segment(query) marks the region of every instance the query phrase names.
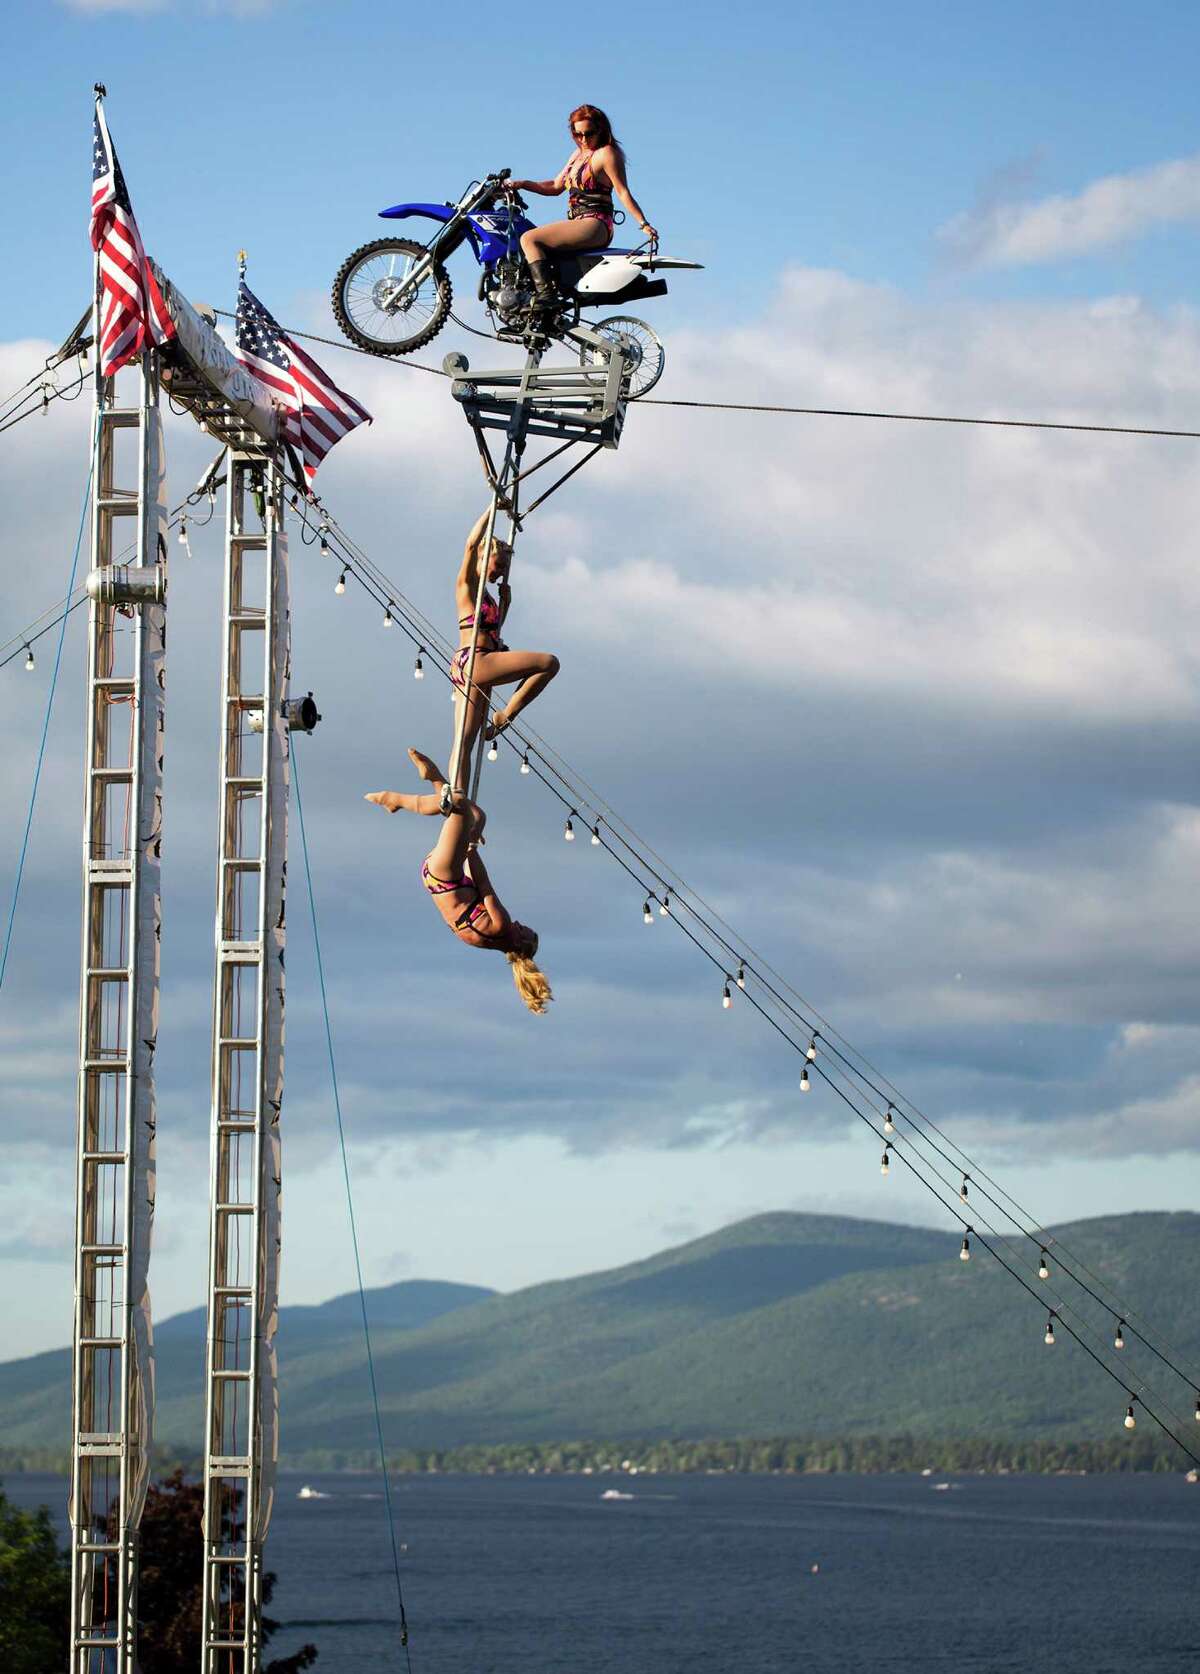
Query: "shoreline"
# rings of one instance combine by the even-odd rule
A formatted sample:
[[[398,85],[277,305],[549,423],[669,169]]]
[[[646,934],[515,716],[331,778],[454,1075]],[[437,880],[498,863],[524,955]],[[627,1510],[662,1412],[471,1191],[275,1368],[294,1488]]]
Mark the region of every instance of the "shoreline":
[[[391,1449],[387,1455],[389,1476],[504,1476],[553,1475],[615,1478],[663,1475],[1041,1475],[1186,1474],[1196,1463],[1181,1449],[1152,1436],[1067,1441],[972,1437],[928,1439],[905,1436],[642,1440],[475,1444],[450,1448]],[[280,1457],[279,1472],[348,1475],[379,1474],[378,1456],[365,1449],[308,1449]],[[69,1474],[69,1455],[65,1449],[0,1448],[0,1475]],[[156,1478],[180,1467],[188,1474],[201,1474],[203,1463],[198,1449],[166,1445],[155,1449],[151,1469]]]

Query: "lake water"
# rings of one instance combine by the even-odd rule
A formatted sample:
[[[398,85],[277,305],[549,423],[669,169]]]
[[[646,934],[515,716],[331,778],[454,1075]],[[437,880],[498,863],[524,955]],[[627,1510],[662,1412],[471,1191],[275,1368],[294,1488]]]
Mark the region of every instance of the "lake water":
[[[690,1674],[719,1667],[733,1674],[1058,1674],[1193,1674],[1200,1665],[1200,1490],[1178,1477],[664,1477],[400,1478],[393,1487],[414,1674]],[[284,1623],[267,1656],[316,1642],[324,1674],[374,1674],[405,1667],[398,1643],[393,1572],[379,1483],[368,1477],[284,1475],[266,1557],[279,1579],[269,1613]],[[11,1476],[4,1489],[20,1505],[48,1502],[61,1512],[65,1487],[56,1477]],[[330,1497],[298,1500],[302,1482]],[[602,1501],[612,1485],[634,1498]]]

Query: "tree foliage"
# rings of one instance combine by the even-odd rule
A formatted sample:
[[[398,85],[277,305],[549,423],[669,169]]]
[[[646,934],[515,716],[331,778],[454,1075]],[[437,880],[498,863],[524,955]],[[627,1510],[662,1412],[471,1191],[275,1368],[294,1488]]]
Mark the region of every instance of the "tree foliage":
[[[1179,1448],[1153,1430],[1131,1437],[1123,1430],[1109,1440],[1015,1439],[1011,1437],[880,1435],[674,1438],[537,1442],[389,1451],[388,1466],[392,1474],[548,1474],[667,1473],[877,1473],[922,1471],[1026,1474],[1160,1472],[1186,1470],[1191,1461]],[[331,1451],[307,1455],[305,1467],[335,1471],[370,1469],[375,1461],[367,1451]]]
[[[150,1488],[141,1522],[138,1605],[138,1651],[140,1674],[190,1674],[198,1664],[202,1619],[202,1548],[203,1486],[178,1470]],[[45,1674],[69,1661],[70,1553],[60,1549],[47,1507],[28,1513],[11,1506],[0,1491],[0,1669],[5,1674]],[[263,1674],[299,1674],[317,1661],[317,1647],[307,1643],[297,1653],[266,1663]],[[265,1615],[261,1626],[264,1646],[281,1624]],[[277,1579],[273,1572],[263,1576],[264,1601],[270,1600]]]
[[[142,1674],[191,1674],[197,1662],[202,1626],[202,1553],[203,1485],[178,1469],[150,1488],[141,1524],[141,1551],[139,1589],[139,1657]],[[308,1643],[292,1656],[273,1660],[265,1666],[264,1674],[297,1674],[317,1661],[317,1647]],[[279,1629],[280,1623],[264,1615],[261,1632],[264,1646]],[[264,1602],[270,1601],[277,1578],[273,1572],[263,1575]]]
[[[68,1555],[59,1549],[49,1512],[44,1506],[32,1513],[15,1508],[0,1490],[0,1666],[6,1674],[46,1674],[46,1670],[65,1667],[69,1657],[70,1572]]]

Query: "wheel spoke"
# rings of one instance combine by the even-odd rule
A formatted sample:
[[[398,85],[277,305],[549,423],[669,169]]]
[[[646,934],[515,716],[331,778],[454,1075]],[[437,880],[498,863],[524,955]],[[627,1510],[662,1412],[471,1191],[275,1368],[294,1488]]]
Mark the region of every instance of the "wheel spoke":
[[[615,343],[627,345],[635,351],[630,357],[632,364],[628,373],[627,392],[631,400],[644,394],[657,383],[664,367],[665,353],[661,343],[652,329],[642,321],[631,317],[615,316],[597,323],[595,329]],[[580,352],[580,363],[585,369],[600,368],[604,363],[602,352],[585,346]]]

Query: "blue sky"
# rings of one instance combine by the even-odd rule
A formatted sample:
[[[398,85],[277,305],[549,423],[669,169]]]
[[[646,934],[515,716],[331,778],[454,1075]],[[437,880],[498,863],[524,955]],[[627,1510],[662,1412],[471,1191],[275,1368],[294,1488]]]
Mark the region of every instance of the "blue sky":
[[[932,238],[937,228],[1010,175],[1046,193],[1192,152],[1195,129],[1185,66],[1195,58],[1200,22],[1176,5],[943,5],[741,6],[735,30],[721,5],[611,7],[595,25],[596,52],[582,52],[559,7],[532,2],[511,29],[480,5],[388,23],[368,4],[167,0],[157,9],[58,0],[13,7],[11,79],[0,121],[19,205],[63,205],[57,228],[25,216],[0,286],[15,331],[51,303],[69,309],[75,295],[71,217],[92,80],[110,86],[112,123],[143,221],[198,295],[229,294],[236,245],[251,245],[257,278],[272,296],[323,288],[346,250],[373,232],[373,211],[401,196],[453,196],[463,181],[495,165],[548,174],[563,152],[565,109],[585,95],[613,112],[630,152],[633,181],[664,231],[720,266],[721,284],[681,305],[717,316],[762,294],[784,261],[831,267],[912,287],[946,282]],[[1138,246],[1105,251],[1102,284],[1161,299],[1186,291],[1192,237],[1164,231]],[[1004,294],[1063,294],[1100,277],[1073,264],[1004,277]],[[993,280],[956,276],[955,284],[993,291]],[[32,264],[46,277],[34,293],[23,280]]]
[[[1195,1202],[1200,987],[1185,908],[1200,851],[1194,796],[1194,445],[644,411],[632,412],[623,444],[538,517],[520,549],[519,637],[560,651],[564,671],[533,719],[807,993],[1046,1220]],[[73,323],[85,301],[90,83],[108,82],[108,114],[147,246],[191,296],[229,306],[242,244],[255,288],[281,318],[329,331],[328,283],[346,252],[383,231],[374,212],[399,199],[449,197],[487,167],[548,175],[566,158],[565,113],[582,97],[607,107],[630,153],[630,180],[670,251],[708,264],[644,310],[669,345],[662,394],[1193,425],[1200,350],[1193,286],[1200,220],[1192,77],[1200,24],[1172,5],[740,7],[618,7],[584,18],[534,4],[508,25],[488,7],[393,22],[364,5],[190,3],[126,10],[93,3],[16,6],[2,137],[12,233],[1,275],[0,387],[12,388]],[[558,1003],[544,1022],[521,1013],[501,972],[450,944],[412,884],[423,835],[362,811],[361,790],[401,778],[404,744],[444,750],[449,705],[350,595],[337,607],[311,553],[296,548],[295,661],[327,716],[302,763],[371,1282],[418,1274],[510,1286],[635,1257],[758,1209],[795,1207],[928,1219],[901,1179],[879,1192],[877,1155],[816,1099],[797,1110],[793,1071],[743,1012],[721,1017],[708,975],[639,910],[512,773],[487,780],[495,876],[542,935]],[[52,1345],[68,1335],[81,635],[74,619],[12,971],[0,1008],[15,1187],[3,1202],[14,1353]],[[209,530],[172,575],[160,1193],[153,1288],[160,1314],[202,1294],[208,1007],[217,547]],[[480,485],[467,430],[435,382],[330,350],[328,367],[378,415],[323,466],[319,484],[350,531],[439,619]],[[316,1300],[353,1283],[336,1184],[312,961],[303,912],[295,908],[289,969],[286,1300]],[[82,402],[0,437],[7,638],[60,591],[85,471]],[[10,666],[0,858],[16,855],[49,656],[32,679]],[[173,500],[208,461],[197,437],[170,421]],[[452,276],[466,298],[474,278],[460,255]],[[463,345],[449,328],[425,358]]]

